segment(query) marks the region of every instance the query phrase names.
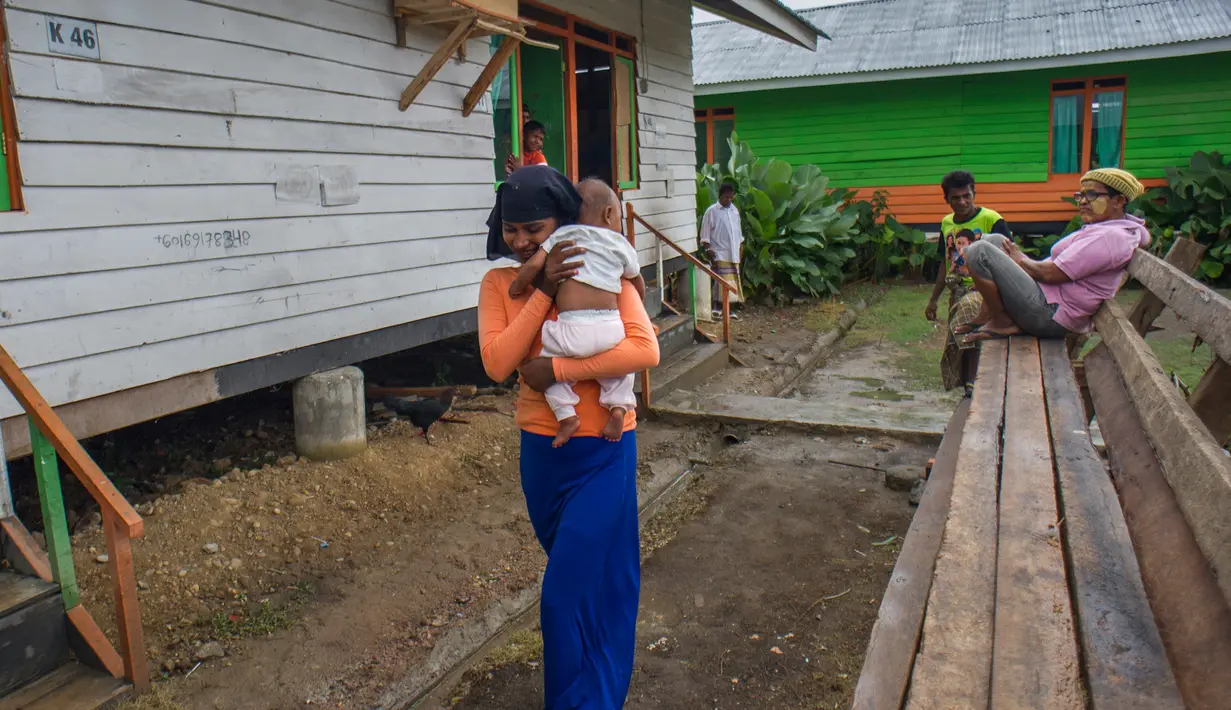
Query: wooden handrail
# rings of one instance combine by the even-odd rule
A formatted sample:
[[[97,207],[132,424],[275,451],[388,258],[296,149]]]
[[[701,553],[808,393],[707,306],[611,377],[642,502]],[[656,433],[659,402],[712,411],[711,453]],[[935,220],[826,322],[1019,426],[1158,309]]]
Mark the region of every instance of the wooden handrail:
[[[0,345],[0,378],[31,419],[99,505],[114,514],[117,523],[128,537],[137,538],[143,535],[143,520],[104,473],[99,468],[4,348]]]
[[[130,542],[144,533],[143,520],[92,459],[5,349],[0,345],[0,378],[27,414],[44,518],[45,532],[51,557],[45,564],[32,564],[41,576],[48,572],[59,585],[66,612],[85,642],[112,673],[120,669],[138,693],[148,690],[150,683]],[[114,582],[120,652],[117,657],[115,650],[80,604],[59,482],[57,452],[100,506]],[[27,555],[27,560],[38,560],[38,555]]]
[[[693,265],[706,273],[728,291],[732,293],[736,293],[736,288],[698,259],[671,240],[637,214],[636,215],[630,203],[627,207],[629,211],[629,216],[648,230],[657,238],[676,251]]]
[[[738,292],[735,286],[663,234],[638,215],[631,204],[627,204],[627,228],[629,240],[635,245],[635,225],[637,221],[662,243],[667,244],[696,268],[701,270],[722,287],[722,317],[723,341],[729,348],[730,344],[730,329],[731,295]],[[659,256],[659,273],[661,279],[661,246]],[[709,308],[707,304],[707,313]]]

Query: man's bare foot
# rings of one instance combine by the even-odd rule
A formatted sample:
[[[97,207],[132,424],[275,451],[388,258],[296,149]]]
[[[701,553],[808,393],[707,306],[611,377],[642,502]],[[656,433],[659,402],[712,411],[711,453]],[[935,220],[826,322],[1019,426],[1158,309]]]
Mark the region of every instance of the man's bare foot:
[[[553,441],[552,448],[559,448],[565,445],[580,428],[580,418],[575,415],[559,421],[560,428]]]
[[[1012,323],[1006,327],[998,327],[994,328],[989,325],[984,326],[975,330],[968,334],[963,339],[963,343],[969,345],[990,340],[1006,338],[1024,333],[1019,327]]]
[[[624,422],[627,412],[626,408],[620,407],[613,407],[610,411],[610,415],[608,420],[601,433],[606,440],[613,443],[621,441],[623,432]]]

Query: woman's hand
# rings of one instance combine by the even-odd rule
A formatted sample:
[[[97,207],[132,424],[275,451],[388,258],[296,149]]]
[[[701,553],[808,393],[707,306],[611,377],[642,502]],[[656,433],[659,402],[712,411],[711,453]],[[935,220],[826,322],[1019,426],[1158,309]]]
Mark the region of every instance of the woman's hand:
[[[568,261],[585,253],[586,249],[576,246],[574,241],[565,241],[558,242],[547,256],[546,264],[543,269],[542,288],[546,295],[554,299],[559,287],[560,282],[576,276],[584,262],[579,260],[573,261]]]
[[[510,154],[507,158],[505,163],[506,175],[510,175],[520,167],[520,161],[516,155]]]
[[[538,392],[543,392],[556,382],[552,358],[538,357],[525,363],[519,369],[525,384],[532,389]]]
[[[938,301],[935,299],[931,299],[928,303],[925,312],[925,318],[929,321],[936,321],[938,313]]]
[[[1026,261],[1030,261],[1029,257],[1024,253],[1016,243],[1009,239],[1005,239],[1002,243],[1002,250],[1016,263],[1020,265]]]

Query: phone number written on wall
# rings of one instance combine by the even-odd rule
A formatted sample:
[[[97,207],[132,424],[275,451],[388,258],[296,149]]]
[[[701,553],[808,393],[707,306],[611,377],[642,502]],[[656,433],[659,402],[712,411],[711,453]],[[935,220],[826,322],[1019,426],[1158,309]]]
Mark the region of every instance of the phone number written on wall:
[[[225,230],[220,231],[186,232],[179,234],[163,234],[155,237],[155,241],[167,249],[174,248],[190,249],[205,248],[215,248],[228,249],[249,246],[251,235],[247,230]]]

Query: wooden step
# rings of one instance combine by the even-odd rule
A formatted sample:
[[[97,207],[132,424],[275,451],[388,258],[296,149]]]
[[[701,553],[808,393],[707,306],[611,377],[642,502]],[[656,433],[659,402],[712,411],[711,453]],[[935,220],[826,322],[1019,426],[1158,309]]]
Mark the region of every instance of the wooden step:
[[[6,693],[48,673],[69,660],[67,622],[58,586],[32,577],[6,572],[0,574],[0,694]]]
[[[696,331],[691,315],[677,315],[669,313],[665,313],[654,319],[653,323],[658,332],[657,336],[660,350],[660,361],[664,362],[673,355],[690,346],[696,342]]]
[[[0,572],[0,617],[19,610],[58,593],[58,585],[31,576],[10,572]]]
[[[651,403],[675,390],[695,388],[727,367],[728,349],[723,343],[695,343],[690,346],[662,359],[659,366],[650,371],[650,385],[652,393]],[[641,381],[638,377],[635,388],[640,400],[641,390]]]
[[[132,687],[127,681],[114,678],[106,674],[75,663],[67,663],[39,679],[0,699],[0,710],[96,710],[111,701],[127,695]]]

